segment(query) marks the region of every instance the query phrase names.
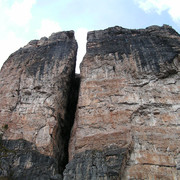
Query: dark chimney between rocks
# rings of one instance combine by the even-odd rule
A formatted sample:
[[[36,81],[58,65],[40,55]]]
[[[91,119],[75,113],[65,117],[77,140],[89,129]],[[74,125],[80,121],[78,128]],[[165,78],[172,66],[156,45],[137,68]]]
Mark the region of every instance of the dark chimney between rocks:
[[[60,151],[65,153],[64,154],[60,154],[59,157],[58,161],[59,165],[59,173],[62,175],[66,165],[68,162],[69,157],[68,156],[68,148],[71,131],[72,125],[73,127],[75,117],[76,109],[78,101],[79,92],[80,82],[80,75],[78,74],[74,74],[72,78],[70,79],[72,79],[69,92],[67,108],[66,110],[64,123],[59,125],[61,130],[60,129],[60,134],[59,138],[63,140],[64,144],[63,143],[63,147],[61,143],[61,145],[64,149],[64,150]]]

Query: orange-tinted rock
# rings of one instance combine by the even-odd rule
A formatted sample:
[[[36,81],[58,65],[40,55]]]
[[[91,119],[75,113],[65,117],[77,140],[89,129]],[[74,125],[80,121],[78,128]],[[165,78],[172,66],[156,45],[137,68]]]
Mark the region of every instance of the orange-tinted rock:
[[[131,149],[131,154],[124,171],[123,179],[180,179],[178,169],[177,157],[180,152],[179,146],[180,142],[180,53],[180,36],[170,27],[166,25],[162,27],[155,26],[139,30],[130,30],[119,27],[109,28],[105,30],[88,32],[87,52],[81,64],[81,85],[78,106],[75,123],[72,131],[69,149],[70,160],[72,160],[75,154],[94,149],[103,151],[108,146],[115,145],[121,148],[127,148]],[[121,178],[118,175],[117,179]]]
[[[180,175],[176,168],[172,167],[173,168],[167,167],[163,167],[152,165],[142,165],[138,164],[136,165],[128,166],[127,169],[126,173],[123,175],[122,179],[125,180],[133,179],[140,180],[162,180],[160,179],[167,180],[171,180],[178,179],[176,178]]]
[[[59,168],[61,173],[66,162],[67,156],[68,133],[71,127],[71,123],[67,117],[67,109],[70,93],[75,94],[71,90],[71,86],[73,83],[75,76],[75,69],[77,45],[73,31],[69,31],[65,32],[53,33],[49,38],[43,38],[39,40],[32,41],[22,48],[21,48],[10,56],[3,66],[0,75],[0,130],[5,126],[9,127],[3,132],[3,140],[9,140],[9,141],[22,139],[27,141],[35,146],[38,153],[52,157],[59,161]]]

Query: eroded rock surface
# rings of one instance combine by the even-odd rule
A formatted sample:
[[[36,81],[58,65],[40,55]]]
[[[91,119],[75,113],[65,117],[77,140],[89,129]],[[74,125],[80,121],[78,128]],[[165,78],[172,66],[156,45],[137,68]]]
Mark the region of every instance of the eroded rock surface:
[[[87,180],[94,179],[102,180],[107,179],[112,179],[116,180],[119,177],[121,177],[122,170],[123,170],[127,160],[129,154],[128,149],[119,149],[121,148],[115,146],[111,146],[103,150],[104,151],[98,150],[88,150],[84,152],[75,155],[75,156],[71,162],[67,165],[65,170],[64,173],[64,180],[81,179]]]
[[[51,168],[52,163],[49,163],[49,167],[44,169],[45,172],[48,168],[51,170],[52,175],[56,173],[57,168],[62,173],[64,167],[67,162],[68,157],[67,152],[68,141],[67,140],[68,135],[73,121],[69,122],[70,118],[67,114],[68,109],[75,102],[69,103],[69,94],[71,94],[71,98],[76,91],[70,92],[74,88],[70,86],[74,83],[75,75],[75,69],[77,46],[73,31],[67,31],[52,34],[49,38],[43,38],[39,40],[34,40],[30,42],[24,47],[12,54],[5,63],[2,68],[0,75],[0,129],[2,130],[3,134],[2,138],[9,141],[22,139],[32,144],[35,148],[40,157],[41,155],[49,157],[50,159],[54,158],[55,163],[60,165],[54,168],[56,169]],[[1,171],[0,176],[6,175],[5,171]],[[43,170],[41,172],[43,175]]]
[[[104,177],[103,179],[167,179],[180,179],[179,165],[180,143],[180,45],[180,36],[170,27],[166,25],[160,27],[154,26],[138,30],[131,30],[118,27],[109,28],[105,30],[88,32],[87,52],[81,64],[81,82],[79,99],[75,122],[71,136],[71,140],[69,148],[70,162],[67,168],[70,173],[71,179],[83,180],[81,171],[84,167],[85,173],[97,171],[96,175],[88,179],[100,179],[98,167],[94,167],[89,159],[93,160],[91,156],[93,150],[104,152],[107,147],[111,146],[115,146],[121,149],[128,149],[131,151],[130,158],[126,160],[126,167],[118,168],[122,171],[115,177]],[[91,150],[89,155],[86,159],[87,150]],[[67,178],[67,171],[64,172]]]
[[[63,178],[61,175],[67,160],[69,133],[74,120],[80,80],[79,76],[74,75],[77,45],[72,31],[56,33],[47,38],[31,41],[27,45],[11,55],[2,68],[0,75],[0,138],[0,172],[0,178],[9,178],[21,180],[29,179],[56,180],[102,180],[135,179],[139,180],[160,179],[180,179],[180,98],[180,36],[170,27],[166,25],[162,27],[154,26],[138,30],[131,30],[120,27],[109,28],[105,30],[88,32],[87,52],[81,65],[81,82],[79,98],[75,121],[71,135],[69,147],[69,163],[66,167]]]
[[[0,163],[0,179],[4,176],[4,179],[8,178],[9,180],[11,179],[24,180],[40,180],[38,179],[45,180],[61,180],[62,176],[58,173],[58,162],[55,158],[41,154],[33,144],[21,139],[22,140],[4,140],[0,145],[0,158],[1,156]]]

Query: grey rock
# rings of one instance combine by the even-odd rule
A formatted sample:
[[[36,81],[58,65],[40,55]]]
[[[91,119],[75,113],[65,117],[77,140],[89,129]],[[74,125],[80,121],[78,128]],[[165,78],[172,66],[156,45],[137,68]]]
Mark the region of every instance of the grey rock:
[[[121,175],[123,170],[124,170],[125,166],[129,153],[127,149],[119,149],[121,148],[115,146],[111,146],[111,147],[105,149],[100,151],[101,150],[88,150],[84,152],[75,155],[72,161],[70,161],[66,168],[64,172],[64,176],[63,180],[92,180],[110,180],[121,179]]]
[[[177,160],[175,161],[177,161],[176,166],[177,170],[180,170],[180,154],[177,156]]]
[[[44,155],[39,153],[32,143],[28,142],[24,140],[5,140],[7,141],[2,141],[0,145],[0,177],[11,177],[12,179],[21,180],[49,180],[53,179],[55,180],[59,180],[61,176],[58,172],[58,163],[57,159],[47,156]]]
[[[118,72],[119,67],[115,65],[118,65],[120,60],[122,62],[126,59],[130,59],[133,55],[133,58],[138,69],[136,75],[142,76],[142,73],[158,75],[164,77],[170,74],[177,73],[177,68],[173,61],[178,55],[180,51],[180,41],[178,37],[178,33],[169,26],[165,25],[161,27],[157,26],[152,26],[145,29],[138,29],[140,30],[132,29],[126,29],[118,26],[109,28],[104,30],[94,31],[89,32],[87,38],[88,42],[87,43],[87,50],[86,57],[97,56],[101,56],[111,54],[116,62],[114,64],[114,71]],[[130,72],[128,72],[132,74],[134,69],[131,66]]]

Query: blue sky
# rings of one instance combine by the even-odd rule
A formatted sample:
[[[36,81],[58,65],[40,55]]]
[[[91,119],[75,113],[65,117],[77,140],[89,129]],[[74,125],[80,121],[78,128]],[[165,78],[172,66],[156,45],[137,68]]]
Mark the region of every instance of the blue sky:
[[[176,31],[180,33],[180,13],[179,9],[180,5],[180,0],[0,0],[0,22],[1,26],[0,31],[0,46],[1,50],[0,61],[0,67],[10,54],[27,44],[30,40],[39,39],[44,36],[48,37],[51,33],[66,30],[75,30],[76,38],[78,41],[79,48],[78,53],[78,62],[77,67],[82,59],[85,52],[86,38],[87,31],[103,29],[117,25],[122,27],[135,29],[144,28],[151,25],[160,25],[167,24],[173,27]]]

